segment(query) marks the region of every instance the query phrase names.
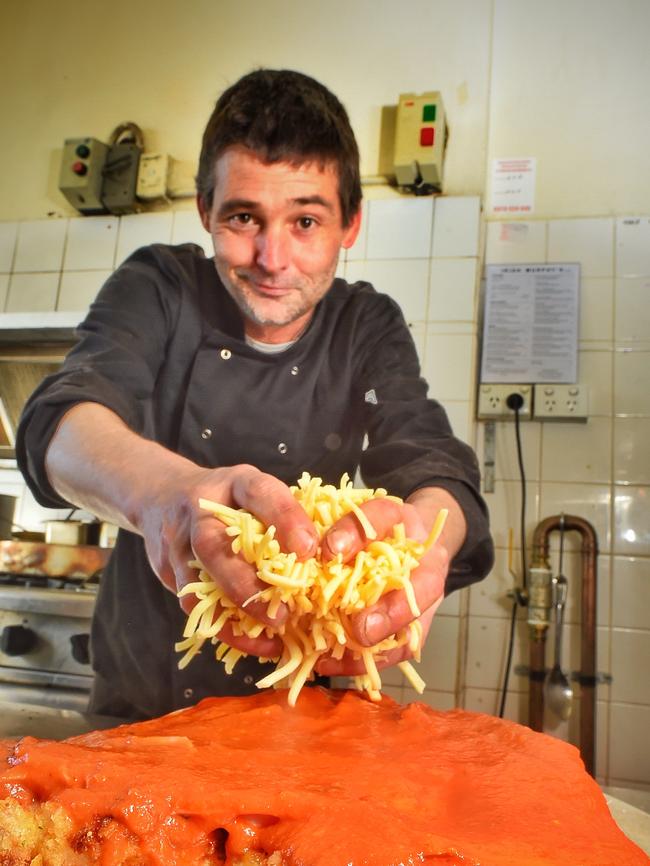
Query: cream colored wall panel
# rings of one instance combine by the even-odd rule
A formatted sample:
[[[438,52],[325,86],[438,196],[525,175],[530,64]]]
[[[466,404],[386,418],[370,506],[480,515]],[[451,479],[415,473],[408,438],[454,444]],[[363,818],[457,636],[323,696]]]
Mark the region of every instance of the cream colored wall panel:
[[[612,559],[613,575],[612,614],[612,625],[619,628],[638,629],[647,629],[649,624],[648,613],[650,609],[650,559],[637,557],[623,557],[617,556]]]
[[[646,418],[614,418],[614,480],[619,483],[630,484],[641,484],[650,485],[650,417]]]
[[[9,273],[12,269],[13,260],[17,234],[18,224],[10,222],[0,222],[0,273]]]
[[[175,244],[193,243],[203,248],[206,257],[212,258],[214,254],[214,250],[210,234],[206,231],[201,222],[198,210],[196,208],[189,210],[175,211],[173,215],[173,222],[170,243]]]
[[[650,28],[650,5],[644,0],[604,0],[595,4],[589,0],[541,3],[536,0],[496,0],[494,8],[492,68],[488,157],[534,157],[538,161],[534,216],[552,218],[647,212],[650,195],[650,181],[645,144],[650,138],[650,113],[641,109],[647,102],[650,61],[646,38]]]
[[[132,253],[139,248],[154,243],[160,243],[167,244],[171,242],[173,214],[172,212],[160,213],[138,214],[125,216],[120,219],[119,233],[115,263],[119,265]]]
[[[117,217],[85,217],[69,221],[63,268],[69,271],[84,271],[96,269],[110,269],[114,267],[119,222]]]
[[[616,274],[620,277],[631,277],[650,276],[650,216],[642,217],[622,217],[616,220]]]
[[[62,263],[68,220],[34,220],[20,223],[18,227],[17,243],[13,268],[14,272],[22,273],[27,272],[34,273],[38,272],[59,271]]]
[[[437,198],[434,213],[433,240],[432,253],[434,257],[467,257],[477,256],[479,252],[480,201],[477,196],[471,197],[457,197],[450,196]]]
[[[5,306],[6,312],[36,312],[53,311],[55,308],[59,283],[59,273],[43,273],[33,274],[13,274],[10,280],[8,294]]]
[[[615,553],[633,556],[650,556],[650,486],[614,486],[614,535],[613,548]]]
[[[579,337],[580,343],[584,348],[588,348],[584,343],[597,342],[611,342],[613,338],[614,316],[613,308],[614,302],[614,281],[612,277],[600,278],[581,277],[581,285],[579,303]]]
[[[615,340],[618,346],[622,346],[627,344],[642,343],[644,348],[650,348],[650,277],[641,277],[637,278],[620,278],[616,280],[615,293],[616,316],[615,321]]]
[[[581,277],[606,277],[614,275],[614,220],[610,218],[548,220],[548,249],[547,256],[549,262],[579,262]]]
[[[110,270],[78,271],[64,272],[61,276],[61,281],[56,310],[63,311],[74,311],[85,312],[96,297],[101,287],[111,274]]]
[[[405,197],[401,199],[381,200],[373,200],[368,203],[368,216],[367,259],[427,259],[431,253],[431,235],[434,212],[434,199],[430,197],[418,198]]]
[[[407,322],[422,322],[426,321],[428,298],[428,281],[429,263],[428,259],[399,259],[395,260],[372,260],[348,262],[346,266],[346,278],[350,281],[365,280],[371,283],[378,292],[387,294],[398,303]]]
[[[585,424],[555,422],[543,424],[542,447],[542,478],[547,481],[607,483],[611,479],[612,465],[612,422],[610,418],[591,417]]]
[[[537,263],[546,261],[547,235],[547,225],[545,221],[519,221],[515,222],[488,222],[487,227],[485,259],[486,264]]]
[[[476,274],[478,264],[476,258],[460,258],[438,259],[433,258],[430,264],[430,279],[428,317],[429,321],[474,321],[476,312]]]

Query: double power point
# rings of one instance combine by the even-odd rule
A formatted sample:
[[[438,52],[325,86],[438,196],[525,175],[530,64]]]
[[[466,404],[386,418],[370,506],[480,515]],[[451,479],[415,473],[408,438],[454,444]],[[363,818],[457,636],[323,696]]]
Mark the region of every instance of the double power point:
[[[587,386],[578,384],[479,384],[477,416],[479,420],[513,420],[516,414],[515,409],[519,405],[519,420],[562,421],[586,421],[588,416],[588,401]]]

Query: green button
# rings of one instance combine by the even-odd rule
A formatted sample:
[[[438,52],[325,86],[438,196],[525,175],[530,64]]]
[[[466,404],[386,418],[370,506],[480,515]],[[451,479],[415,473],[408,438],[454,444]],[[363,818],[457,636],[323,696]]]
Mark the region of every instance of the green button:
[[[435,122],[436,118],[436,104],[426,104],[423,106],[422,119],[423,122]]]

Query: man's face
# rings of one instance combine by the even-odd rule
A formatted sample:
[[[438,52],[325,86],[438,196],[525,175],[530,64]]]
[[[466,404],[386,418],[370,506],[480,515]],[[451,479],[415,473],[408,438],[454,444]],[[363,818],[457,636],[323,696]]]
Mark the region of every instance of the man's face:
[[[341,247],[350,248],[358,233],[361,215],[356,215],[347,227],[343,228],[336,168],[331,163],[322,168],[315,162],[296,167],[284,162],[266,163],[245,147],[232,147],[218,159],[215,166],[215,188],[212,206],[208,211],[200,198],[198,203],[203,225],[212,234],[216,269],[223,283],[245,317],[247,334],[256,339],[278,343],[295,339],[309,322],[315,306],[332,285]]]

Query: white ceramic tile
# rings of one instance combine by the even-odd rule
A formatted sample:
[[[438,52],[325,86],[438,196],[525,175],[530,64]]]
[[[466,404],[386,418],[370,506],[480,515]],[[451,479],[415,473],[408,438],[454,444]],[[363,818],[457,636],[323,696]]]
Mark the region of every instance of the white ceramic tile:
[[[95,299],[101,287],[111,274],[112,270],[94,270],[92,271],[71,271],[62,273],[56,309],[60,311],[76,311],[85,312]]]
[[[368,201],[364,199],[362,206],[362,213],[360,230],[354,244],[349,249],[345,251],[345,257],[347,261],[363,260],[367,258],[367,248],[368,226],[369,216]]]
[[[461,335],[467,335],[472,336],[477,333],[476,323],[468,321],[464,322],[460,321],[446,322],[435,321],[427,323],[431,332],[440,335],[446,334]]]
[[[18,223],[8,222],[0,222],[0,273],[8,273],[12,270],[12,266],[18,227]]]
[[[650,217],[623,217],[616,220],[616,274],[621,277],[650,276]]]
[[[614,409],[617,414],[635,414],[650,415],[650,351],[625,351],[617,350],[614,354]]]
[[[409,686],[405,686],[404,693],[404,703],[422,703],[438,711],[448,711],[454,709],[456,705],[455,694],[451,692],[437,691],[426,689],[423,694],[419,695]]]
[[[431,234],[433,215],[433,198],[404,198],[402,199],[374,200],[368,202],[368,230],[366,259],[429,258],[431,248]]]
[[[470,619],[468,634],[467,663],[465,684],[470,688],[501,689],[503,681],[509,640],[509,619],[477,617]],[[516,628],[512,664],[509,682],[510,688],[514,691],[527,691],[528,682],[526,677],[515,673],[515,666],[529,663],[529,645],[527,627],[525,621],[519,621]]]
[[[513,573],[510,572],[509,553],[506,549],[497,548],[495,554],[495,565],[489,574],[481,581],[470,586],[469,591],[470,600],[469,605],[470,621],[469,626],[471,630],[474,626],[474,617],[487,617],[505,619],[509,619],[512,613],[513,601],[509,594],[517,586],[521,586],[521,557],[518,550],[513,553],[512,569]],[[519,618],[526,616],[524,610],[520,607]]]
[[[445,598],[436,611],[436,616],[459,616],[461,613],[461,600],[463,596],[462,591],[456,591],[445,597]]]
[[[394,259],[392,260],[372,260],[348,262],[346,268],[346,278],[351,282],[365,280],[371,283],[377,291],[389,295],[399,304],[407,322],[424,322],[427,316],[429,261],[425,259]]]
[[[611,635],[612,645],[612,654],[611,671],[613,678],[611,693],[612,700],[616,702],[650,704],[650,630],[637,630],[614,628]]]
[[[434,257],[474,257],[479,255],[480,201],[479,196],[453,197],[441,196],[437,198],[434,212],[433,241],[432,253]]]
[[[429,305],[427,318],[431,321],[475,321],[475,311],[477,260],[473,258],[452,258],[448,259],[431,259],[430,275]]]
[[[612,218],[589,218],[585,219],[572,219],[552,220],[548,221],[548,251],[547,256],[549,262],[579,262],[582,277],[603,277],[612,276],[614,272],[613,258],[614,248],[614,222]]]
[[[496,716],[499,710],[501,699],[501,691],[494,689],[485,689],[469,688],[465,690],[464,703],[464,708],[469,711],[483,713]],[[528,717],[528,694],[524,692],[517,692],[508,690],[504,710],[504,718],[520,724],[526,724]]]
[[[612,422],[610,418],[592,417],[585,423],[556,422],[544,424],[542,436],[542,478],[546,481],[605,483],[611,479],[612,445]]]
[[[589,416],[608,416],[612,413],[613,399],[613,372],[614,354],[611,350],[595,351],[582,351],[578,352],[578,378],[580,383],[586,385],[588,389]]]
[[[515,426],[514,422],[496,422],[495,427],[495,462],[494,471],[496,480],[518,480],[520,476],[517,453]],[[524,470],[527,481],[533,481],[540,479],[540,469],[542,424],[534,421],[528,421],[520,425],[522,450]],[[486,422],[478,422],[477,451],[481,468],[484,473],[485,434]]]
[[[63,268],[67,271],[85,271],[97,269],[112,269],[114,265],[119,221],[116,217],[97,216],[70,220],[69,222]]]
[[[610,550],[610,528],[611,499],[609,486],[592,484],[576,484],[543,482],[541,486],[540,511],[540,519],[563,513],[580,516],[589,521],[595,529],[598,539],[599,549],[604,552]]]
[[[5,307],[7,312],[36,312],[51,311],[55,309],[59,279],[59,273],[34,273],[24,274],[12,274],[9,285],[8,295]]]
[[[609,776],[614,779],[629,781],[642,781],[646,783],[650,780],[650,750],[648,746],[648,731],[650,731],[650,706],[632,705],[612,703],[610,709]]]
[[[530,263],[546,262],[546,237],[547,227],[545,221],[519,221],[515,222],[488,222],[487,228],[485,261],[489,264]]]
[[[579,339],[582,343],[598,341],[605,342],[611,342],[613,338],[614,320],[613,306],[614,302],[614,280],[610,277],[582,277],[579,308]]]
[[[650,345],[650,277],[639,277],[637,278],[620,278],[616,280],[615,301],[616,310],[615,321],[615,341],[619,344],[633,342],[642,342]]]
[[[494,541],[497,546],[507,549],[509,542],[509,530],[513,529],[513,544],[516,549],[520,548],[520,530],[521,486],[518,481],[496,481],[494,493],[482,493],[489,510],[491,530]],[[525,524],[529,550],[533,531],[539,520],[539,485],[535,483],[526,483],[526,519]]]
[[[455,401],[445,400],[444,407],[455,436],[462,441],[473,446],[475,435],[474,425],[472,417],[473,404],[468,401]]]
[[[612,593],[612,625],[619,628],[640,629],[648,629],[650,621],[650,558],[620,557],[616,556],[612,561],[613,572]]]
[[[421,366],[423,365],[425,355],[426,335],[426,327],[424,323],[409,323],[409,327],[417,352],[419,361]]]
[[[173,221],[171,239],[171,243],[175,245],[180,244],[191,243],[196,244],[204,250],[206,257],[212,258],[214,251],[211,235],[206,231],[201,222],[199,214],[197,209],[188,210],[175,211],[173,215]]]
[[[4,312],[7,299],[9,282],[9,274],[0,274],[0,312]]]
[[[615,486],[614,491],[614,553],[635,556],[650,556],[650,486]]]
[[[133,252],[140,247],[154,243],[170,243],[172,231],[173,212],[169,212],[159,213],[135,214],[121,217],[119,231],[115,264],[119,265]]]
[[[68,220],[36,220],[20,223],[18,229],[17,243],[13,270],[17,273],[34,272],[59,271],[62,263]]]
[[[430,387],[430,396],[443,402],[448,400],[473,400],[476,373],[474,359],[474,337],[467,335],[444,335],[436,332],[435,327],[427,328],[425,359],[423,374]]]
[[[431,627],[425,643],[422,649],[421,661],[417,666],[418,672],[425,682],[428,689],[451,692],[455,690],[456,684],[459,650],[459,617],[435,614]]]
[[[619,483],[636,484],[650,484],[650,418],[614,418],[614,481]]]

